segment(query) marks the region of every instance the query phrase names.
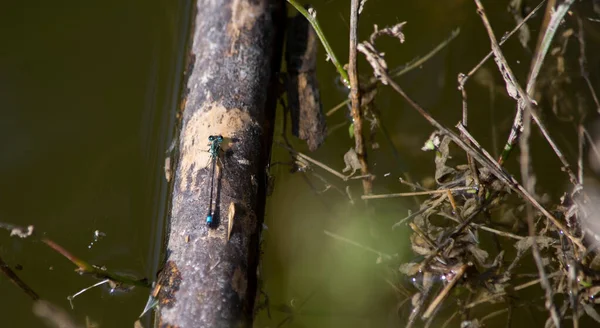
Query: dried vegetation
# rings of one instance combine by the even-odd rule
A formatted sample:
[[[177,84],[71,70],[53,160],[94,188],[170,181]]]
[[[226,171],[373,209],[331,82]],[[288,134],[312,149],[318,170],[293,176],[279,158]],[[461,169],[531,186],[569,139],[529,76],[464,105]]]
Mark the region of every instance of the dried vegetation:
[[[382,36],[397,38],[401,43],[412,36],[402,34],[403,23],[387,28],[375,30],[369,39],[362,42],[356,40],[359,2],[354,0],[351,8],[350,58],[348,67],[355,142],[353,170],[360,169],[365,182],[363,199],[385,198],[412,194],[371,195],[371,178],[362,141],[362,120],[370,116],[369,105],[374,100],[378,84],[389,86],[400,95],[436,129],[424,148],[435,152],[435,190],[421,188],[416,194],[430,194],[417,211],[396,223],[395,227],[408,225],[412,231],[411,242],[413,252],[419,256],[416,261],[399,265],[400,274],[410,277],[412,288],[392,283],[399,295],[398,313],[407,315],[406,325],[444,326],[479,327],[489,324],[492,317],[504,316],[501,326],[514,324],[514,309],[540,309],[548,314],[545,327],[575,326],[600,320],[596,305],[600,286],[600,261],[597,192],[584,183],[584,151],[589,148],[593,158],[600,155],[585,124],[600,108],[594,86],[587,67],[585,25],[590,22],[591,3],[576,3],[572,0],[543,2],[524,16],[521,1],[512,1],[508,9],[517,26],[498,42],[481,1],[475,0],[477,12],[489,37],[491,52],[468,73],[459,75],[458,82],[463,101],[463,120],[454,128],[444,126],[406,94],[391,76],[383,53],[377,49],[376,40]],[[515,101],[514,123],[501,155],[493,158],[469,133],[466,84],[490,56],[494,59],[508,95]],[[565,174],[570,185],[557,203],[537,195],[535,171],[531,167],[530,138],[531,130],[538,130],[561,163],[555,174]],[[519,83],[500,46],[517,31],[520,43],[527,49],[533,30],[541,33],[534,49],[527,80]],[[572,133],[579,141],[575,158],[566,158],[554,138],[564,133]],[[356,69],[356,53],[362,53],[374,70],[370,83],[358,84]],[[559,120],[571,122],[574,128],[568,132],[548,130],[541,113],[551,116],[551,111]],[[520,151],[520,182],[505,167],[518,143]],[[541,26],[529,27],[528,20],[534,15],[544,16]],[[451,315],[435,316],[450,309]],[[569,52],[578,52],[576,56],[565,56]],[[549,175],[539,179],[553,179]]]

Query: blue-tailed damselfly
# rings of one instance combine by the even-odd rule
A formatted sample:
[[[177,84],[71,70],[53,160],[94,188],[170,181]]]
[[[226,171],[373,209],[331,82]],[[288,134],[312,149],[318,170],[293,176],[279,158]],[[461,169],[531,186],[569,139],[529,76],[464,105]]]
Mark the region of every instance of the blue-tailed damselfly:
[[[209,187],[210,189],[209,194],[209,198],[208,213],[206,217],[206,223],[209,227],[213,225],[214,221],[214,216],[215,210],[213,207],[213,195],[216,169],[218,156],[220,151],[223,138],[221,135],[212,135],[208,138],[210,145],[209,151],[210,159],[210,182]]]

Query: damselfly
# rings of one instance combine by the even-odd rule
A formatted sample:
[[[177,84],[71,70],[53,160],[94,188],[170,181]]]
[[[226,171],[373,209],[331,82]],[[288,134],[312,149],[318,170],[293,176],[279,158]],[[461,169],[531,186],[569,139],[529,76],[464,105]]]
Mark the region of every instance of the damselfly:
[[[210,190],[209,193],[209,198],[208,213],[206,217],[206,223],[209,227],[213,225],[214,221],[213,222],[215,210],[213,206],[213,195],[216,169],[218,156],[221,149],[221,144],[224,138],[220,135],[211,135],[208,139],[210,146],[209,150],[210,160],[210,182],[209,186]]]

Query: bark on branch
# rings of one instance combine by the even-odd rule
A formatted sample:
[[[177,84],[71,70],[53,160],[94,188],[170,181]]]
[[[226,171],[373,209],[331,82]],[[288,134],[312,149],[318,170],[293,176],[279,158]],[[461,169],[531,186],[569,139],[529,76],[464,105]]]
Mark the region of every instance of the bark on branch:
[[[187,72],[187,93],[182,108],[179,140],[176,159],[165,266],[159,275],[158,286],[155,291],[159,299],[159,325],[181,327],[229,327],[250,326],[256,290],[259,234],[264,210],[265,168],[269,157],[276,95],[276,75],[280,64],[284,17],[284,3],[274,0],[232,0],[224,1],[198,0],[193,37],[189,46],[191,62]],[[214,222],[210,228],[206,223],[206,217],[209,212],[210,158],[208,136],[221,134],[224,138],[219,156],[213,192]]]

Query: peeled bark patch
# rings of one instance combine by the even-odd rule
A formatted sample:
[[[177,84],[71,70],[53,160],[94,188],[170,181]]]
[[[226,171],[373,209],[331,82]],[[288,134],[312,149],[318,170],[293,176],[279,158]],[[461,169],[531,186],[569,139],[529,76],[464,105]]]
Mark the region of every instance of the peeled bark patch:
[[[205,107],[193,112],[192,116],[185,126],[185,130],[180,134],[187,137],[182,140],[182,144],[180,150],[180,164],[182,176],[180,188],[184,190],[194,189],[194,186],[198,186],[197,174],[208,166],[210,161],[209,144],[208,139],[210,135],[217,133],[226,138],[231,139],[233,135],[240,131],[245,131],[250,129],[256,125],[248,113],[236,108],[227,110],[222,104],[211,102],[206,102]]]

